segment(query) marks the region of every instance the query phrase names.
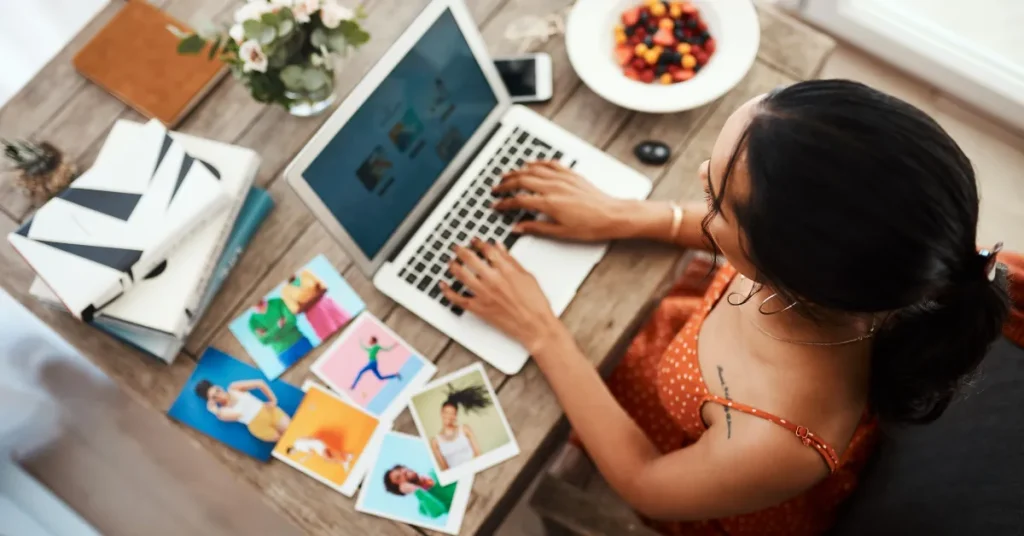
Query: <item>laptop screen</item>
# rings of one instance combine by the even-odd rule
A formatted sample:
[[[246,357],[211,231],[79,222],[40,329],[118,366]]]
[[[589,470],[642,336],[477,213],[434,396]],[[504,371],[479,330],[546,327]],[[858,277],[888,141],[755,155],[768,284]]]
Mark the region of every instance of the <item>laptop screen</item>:
[[[329,142],[303,173],[305,180],[368,258],[374,258],[394,232],[498,103],[497,99],[450,10],[446,10]]]

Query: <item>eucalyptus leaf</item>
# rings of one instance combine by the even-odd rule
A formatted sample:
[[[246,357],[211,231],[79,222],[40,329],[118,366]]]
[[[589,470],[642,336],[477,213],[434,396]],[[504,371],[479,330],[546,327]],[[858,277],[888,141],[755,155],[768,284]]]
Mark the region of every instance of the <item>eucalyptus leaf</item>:
[[[264,25],[269,26],[276,26],[280,22],[279,18],[277,14],[272,12],[268,12],[261,15],[260,20]]]
[[[355,8],[355,18],[361,20],[367,18],[367,14],[362,3]]]
[[[323,47],[328,46],[328,35],[323,28],[318,27],[311,32],[310,38],[310,42],[314,47],[319,48]]]
[[[202,49],[206,42],[203,38],[196,34],[192,34],[178,42],[177,53],[185,55],[191,55],[198,54]]]
[[[348,41],[345,36],[338,33],[332,33],[328,39],[328,43],[329,47],[332,51],[339,52],[343,52],[348,45]]]
[[[277,47],[270,55],[268,59],[269,66],[273,68],[280,68],[286,66],[289,62],[289,50],[285,47]]]
[[[289,90],[302,90],[304,83],[304,68],[298,65],[289,65],[282,69],[279,76],[281,80]]]
[[[340,23],[336,31],[337,32],[343,34],[349,45],[359,46],[368,42],[370,36],[355,21],[349,20],[345,20]]]
[[[286,7],[282,7],[275,13],[280,21],[286,20],[290,20],[294,22],[294,15],[290,8]]]
[[[262,23],[256,20],[245,20],[242,24],[244,35],[247,40],[258,40],[263,32],[263,27]]]
[[[278,25],[277,29],[280,36],[285,37],[291,34],[292,31],[294,30],[295,24],[291,19],[286,19],[281,21]]]
[[[222,38],[218,36],[212,43],[209,48],[208,53],[208,60],[213,60],[219,49],[222,41]]]
[[[323,70],[308,68],[303,70],[302,77],[302,84],[305,89],[309,91],[314,91],[319,89],[329,83],[326,73]]]
[[[258,42],[262,45],[268,45],[272,43],[276,39],[277,35],[276,29],[272,26],[262,26],[262,32],[258,38]]]

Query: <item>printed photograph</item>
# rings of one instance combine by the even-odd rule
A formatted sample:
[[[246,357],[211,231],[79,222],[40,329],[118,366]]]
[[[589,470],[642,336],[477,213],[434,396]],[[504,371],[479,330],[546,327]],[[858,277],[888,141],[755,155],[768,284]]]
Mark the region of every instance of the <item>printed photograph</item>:
[[[375,450],[386,432],[379,420],[312,381],[307,381],[304,385],[305,396],[292,418],[291,424],[273,450],[273,456],[278,459],[348,497],[352,497],[372,461],[366,454]]]
[[[436,367],[417,352],[382,322],[365,310],[347,327],[333,344],[317,360],[311,367],[312,372],[329,387],[368,412],[384,421],[393,421],[406,406],[411,394],[424,386],[435,373]]]
[[[519,454],[519,449],[505,416],[498,403],[498,399],[481,365],[477,363],[430,383],[411,397],[409,407],[421,437],[431,453],[441,484],[446,485],[505,461]]]
[[[464,138],[456,127],[451,127],[443,136],[435,147],[437,155],[444,161],[449,161],[454,158],[465,142]]]
[[[409,108],[404,113],[400,121],[393,126],[388,134],[390,138],[400,152],[405,152],[421,134],[424,128],[423,124],[419,118],[413,110]]]
[[[377,456],[363,483],[356,506],[358,511],[454,535],[458,534],[472,489],[473,476],[469,476],[449,485],[441,485],[428,450],[418,437],[390,431],[383,439]]]
[[[358,179],[368,191],[373,192],[385,176],[393,167],[393,162],[387,156],[382,146],[377,146],[370,154],[366,160],[357,168],[356,173]]]
[[[168,413],[170,417],[258,460],[268,461],[275,444],[281,439],[292,422],[292,418],[304,396],[302,390],[285,382],[268,380],[257,369],[213,348],[209,348],[202,355],[195,369]]]
[[[339,330],[353,318],[365,309],[365,304],[331,264],[325,256],[319,255],[231,322],[229,329],[268,378],[274,379]]]

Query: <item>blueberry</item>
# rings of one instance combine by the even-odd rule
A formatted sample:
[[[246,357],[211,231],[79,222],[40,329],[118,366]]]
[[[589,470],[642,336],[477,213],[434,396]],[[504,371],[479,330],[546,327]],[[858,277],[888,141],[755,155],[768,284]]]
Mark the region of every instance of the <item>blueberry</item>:
[[[696,64],[692,69],[694,73],[700,72],[699,71],[703,68],[702,67],[700,64]]]
[[[684,23],[683,19],[674,19],[674,24],[676,29],[681,29],[684,27]]]
[[[665,51],[658,57],[658,62],[661,66],[672,62],[672,56],[673,52],[669,51]]]
[[[674,37],[675,37],[677,41],[684,42],[686,38],[685,34],[684,34],[683,30],[677,27],[674,32]],[[628,30],[627,31],[627,35],[629,35]]]
[[[627,27],[626,25],[624,32],[627,37],[632,37],[635,33],[637,26],[635,25],[628,25]]]
[[[649,48],[653,47],[653,39],[652,35],[648,34],[644,39],[644,44]]]
[[[667,54],[670,54],[669,63],[677,64],[681,62],[683,56],[680,52],[676,51],[672,51]]]
[[[667,67],[665,64],[659,63],[659,64],[655,66],[655,70],[654,71],[656,76],[660,77],[662,75],[666,72],[667,72]]]
[[[647,21],[648,22],[649,18],[649,14],[645,11],[641,11],[640,15],[639,16],[639,23],[645,25]]]
[[[693,29],[697,29],[698,27],[698,21],[692,18],[687,20],[685,24],[687,28]]]
[[[657,33],[659,30],[657,24],[651,24],[647,26],[647,31],[649,35],[653,35]]]
[[[697,36],[693,38],[693,43],[699,45],[703,47],[706,41],[709,37],[705,35],[701,35],[703,36]]]

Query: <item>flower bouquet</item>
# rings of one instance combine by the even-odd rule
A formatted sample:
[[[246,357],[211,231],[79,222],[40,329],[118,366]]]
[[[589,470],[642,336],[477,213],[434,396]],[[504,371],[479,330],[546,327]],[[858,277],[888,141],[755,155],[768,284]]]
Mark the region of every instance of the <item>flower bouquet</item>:
[[[294,115],[309,116],[327,109],[334,100],[334,59],[367,42],[371,36],[358,24],[365,16],[359,8],[353,11],[332,0],[250,0],[239,8],[234,17],[235,23],[226,30],[203,30],[193,33],[184,33],[168,27],[179,36],[178,54],[200,54],[205,48],[210,59],[217,58],[229,65],[234,77],[243,82],[257,101],[283,105]]]

